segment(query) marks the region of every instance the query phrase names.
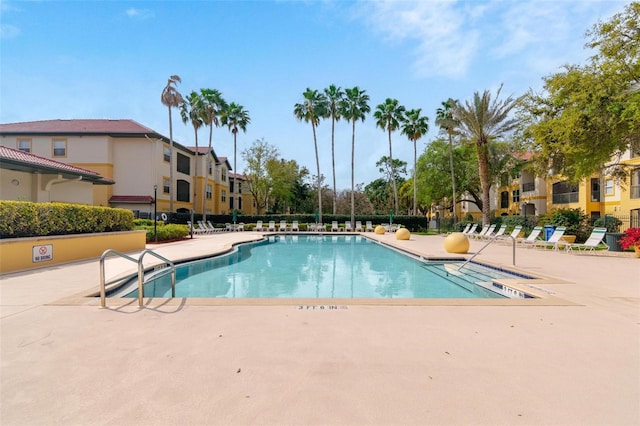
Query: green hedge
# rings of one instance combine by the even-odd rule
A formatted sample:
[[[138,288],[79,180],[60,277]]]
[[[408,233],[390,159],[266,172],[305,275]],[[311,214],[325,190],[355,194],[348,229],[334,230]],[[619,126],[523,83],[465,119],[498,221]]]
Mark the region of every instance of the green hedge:
[[[151,219],[136,219],[134,222],[135,229],[146,230],[146,242],[156,242],[154,241],[162,242],[180,240],[189,235],[189,231],[188,226],[177,224],[166,224],[162,221],[158,221],[154,229],[154,221]]]
[[[24,237],[58,235],[90,233],[122,231],[132,230],[134,217],[131,210],[60,203],[41,203],[0,200],[0,238]]]

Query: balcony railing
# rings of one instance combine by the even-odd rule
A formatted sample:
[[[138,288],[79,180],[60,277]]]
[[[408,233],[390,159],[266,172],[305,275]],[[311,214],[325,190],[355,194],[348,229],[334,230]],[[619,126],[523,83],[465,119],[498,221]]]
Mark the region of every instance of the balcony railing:
[[[526,183],[523,183],[522,186],[522,190],[523,192],[534,191],[535,189],[535,182],[530,182]]]
[[[561,204],[574,203],[579,201],[579,194],[578,192],[575,192],[571,193],[553,194],[552,201],[553,199],[553,204]]]

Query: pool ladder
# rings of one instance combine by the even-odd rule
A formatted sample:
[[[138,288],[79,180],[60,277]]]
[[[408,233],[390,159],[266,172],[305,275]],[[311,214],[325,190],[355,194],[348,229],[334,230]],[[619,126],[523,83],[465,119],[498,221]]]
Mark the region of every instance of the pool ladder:
[[[510,238],[512,241],[512,265],[515,266],[516,264],[516,242],[515,238],[510,235],[503,235],[501,236],[493,237],[471,257],[465,261],[462,265],[458,267],[458,271],[468,264],[470,262],[487,247],[494,242],[499,239],[504,238]]]
[[[144,273],[143,260],[145,255],[149,254],[159,259],[164,262],[162,265],[168,265],[171,276],[171,298],[175,297],[175,278],[176,276],[174,263],[162,256],[148,249],[144,250],[140,255],[137,260],[129,256],[112,249],[108,249],[100,256],[100,289],[101,307],[106,307],[106,285],[120,281],[124,278],[117,278],[107,282],[105,279],[105,260],[109,255],[113,255],[121,257],[137,264],[138,299],[138,303],[141,308],[143,306],[144,290]]]

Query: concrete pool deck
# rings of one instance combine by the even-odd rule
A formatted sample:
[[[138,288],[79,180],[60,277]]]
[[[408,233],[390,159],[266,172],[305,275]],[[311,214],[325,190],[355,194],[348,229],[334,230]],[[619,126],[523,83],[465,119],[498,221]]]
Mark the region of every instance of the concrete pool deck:
[[[577,255],[532,249],[516,248],[516,267],[524,272],[549,277],[549,282],[536,284],[538,289],[567,304],[486,306],[481,303],[465,306],[446,303],[418,306],[399,306],[339,304],[335,310],[312,302],[292,305],[237,306],[193,303],[189,300],[148,300],[142,309],[133,302],[100,308],[95,299],[85,303],[64,303],[99,287],[98,260],[94,260],[0,276],[0,425],[62,424],[67,425],[106,424],[122,425],[289,424],[383,424],[640,425],[640,261],[629,254]],[[237,241],[259,238],[259,233],[244,232],[204,236],[181,242],[148,247],[171,259],[197,257],[224,250]],[[397,241],[391,233],[374,238],[426,256],[445,256],[442,237],[412,236],[410,241]],[[512,246],[495,244],[482,251],[477,260],[510,267]],[[115,259],[108,261],[108,276],[131,267]],[[470,253],[477,251],[484,243],[472,241]]]

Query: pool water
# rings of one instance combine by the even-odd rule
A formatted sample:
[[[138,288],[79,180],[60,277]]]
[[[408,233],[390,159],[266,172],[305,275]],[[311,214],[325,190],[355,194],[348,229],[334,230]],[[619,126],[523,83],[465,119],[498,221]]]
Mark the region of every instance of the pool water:
[[[176,297],[241,298],[500,298],[504,296],[475,283],[489,283],[494,278],[514,278],[511,274],[471,263],[458,272],[459,263],[428,262],[406,255],[362,236],[298,235],[275,235],[263,241],[239,245],[232,253],[211,258],[183,264],[176,266]],[[144,297],[171,297],[170,275],[166,274],[145,284]],[[137,289],[125,296],[137,298]]]

